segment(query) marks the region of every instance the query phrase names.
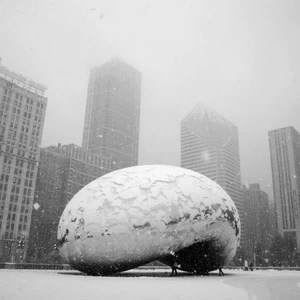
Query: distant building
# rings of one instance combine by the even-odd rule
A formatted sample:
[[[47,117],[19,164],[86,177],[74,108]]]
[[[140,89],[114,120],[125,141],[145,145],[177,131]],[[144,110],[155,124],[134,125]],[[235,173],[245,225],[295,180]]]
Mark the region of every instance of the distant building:
[[[181,167],[193,170],[202,174],[217,182],[230,196],[234,202],[238,210],[242,223],[242,232],[243,230],[243,208],[241,196],[241,186],[240,163],[239,152],[238,131],[237,127],[228,121],[223,117],[211,109],[201,104],[200,104],[181,121]]]
[[[43,95],[47,87],[36,82],[5,67],[0,65],[0,260],[13,262],[24,261],[28,244],[28,240],[36,178],[39,158],[39,147],[42,137],[45,115],[47,104],[47,99]]]
[[[256,258],[259,262],[263,263],[262,259],[266,256],[266,251],[268,251],[270,244],[272,240],[270,229],[269,218],[269,204],[268,197],[267,193],[261,190],[258,183],[253,183],[249,187],[243,186],[242,192],[242,196],[244,203],[244,239],[245,259],[253,262]]]
[[[32,222],[30,232],[28,255],[28,261],[45,262],[52,258],[50,256],[57,238],[57,232],[59,220],[66,205],[78,191],[90,182],[99,177],[107,173],[111,170],[111,160],[91,153],[73,144],[62,146],[52,146],[41,149],[40,161],[39,165],[34,198],[34,209],[32,215]]]
[[[299,250],[300,250],[300,134],[291,126],[270,131],[269,132],[269,139],[273,184],[273,188],[275,204],[277,232],[282,236],[288,236],[295,241]]]
[[[269,202],[269,227],[270,241],[273,241],[275,236],[277,233],[276,227],[277,229],[276,222],[276,217],[275,206],[274,202],[270,201]]]
[[[141,92],[141,73],[121,60],[115,58],[99,67],[93,68],[90,73],[84,126],[83,141],[83,148],[112,159],[112,167],[114,170],[126,167],[137,165],[138,161],[139,131],[140,108]]]

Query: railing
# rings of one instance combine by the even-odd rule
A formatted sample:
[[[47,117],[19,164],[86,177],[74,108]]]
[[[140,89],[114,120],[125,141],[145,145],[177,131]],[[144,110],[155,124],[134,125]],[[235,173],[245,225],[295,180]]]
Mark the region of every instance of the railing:
[[[296,267],[280,266],[282,267],[276,266],[267,266],[269,267],[258,266],[254,267],[253,265],[253,270],[295,270],[300,271],[300,266]],[[223,268],[226,269],[236,269],[245,270],[245,267],[241,266],[227,266]],[[250,271],[250,267],[249,266],[247,271]]]
[[[67,264],[44,264],[26,263],[0,263],[0,269],[33,269],[56,270],[72,270],[71,266]]]
[[[46,264],[26,263],[0,263],[0,269],[25,269],[46,270],[74,270],[70,265],[66,264]],[[270,266],[268,267],[253,267],[253,270],[277,270],[282,271],[280,270],[300,271],[300,267],[286,267]],[[157,265],[145,265],[135,268],[138,269],[147,269],[151,270],[160,269],[167,269],[171,268],[169,266]],[[235,269],[244,270],[246,271],[244,267],[240,266],[227,266],[222,269]],[[247,271],[251,272],[249,267]]]

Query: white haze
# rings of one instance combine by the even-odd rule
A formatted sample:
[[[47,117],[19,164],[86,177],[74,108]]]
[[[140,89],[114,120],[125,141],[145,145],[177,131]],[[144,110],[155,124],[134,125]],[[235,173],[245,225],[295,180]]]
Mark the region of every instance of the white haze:
[[[242,182],[259,182],[262,188],[272,197],[272,183],[267,131],[292,125],[300,132],[300,57],[300,2],[296,0],[276,1],[178,1],[174,0],[166,1],[100,1],[34,1],[0,0],[0,55],[3,65],[47,85],[48,105],[42,145],[75,143],[81,145],[89,71],[91,67],[99,65],[117,55],[143,73],[142,91],[139,164],[168,164],[180,166],[180,121],[201,101],[238,126],[239,130]]]

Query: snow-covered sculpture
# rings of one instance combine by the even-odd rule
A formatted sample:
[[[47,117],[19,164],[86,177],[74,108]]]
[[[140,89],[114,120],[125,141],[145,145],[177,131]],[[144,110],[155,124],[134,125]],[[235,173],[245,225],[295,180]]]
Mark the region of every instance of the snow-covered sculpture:
[[[107,174],[90,183],[77,193],[67,205],[60,219],[58,230],[58,239],[61,245],[60,253],[71,266],[83,272],[94,275],[118,272],[133,268],[157,260],[172,266],[175,254],[179,268],[186,271],[203,272],[214,270],[230,261],[235,254],[240,236],[240,222],[237,210],[233,202],[229,196],[217,183],[202,175],[193,171],[173,166],[155,165],[146,165],[121,169]]]

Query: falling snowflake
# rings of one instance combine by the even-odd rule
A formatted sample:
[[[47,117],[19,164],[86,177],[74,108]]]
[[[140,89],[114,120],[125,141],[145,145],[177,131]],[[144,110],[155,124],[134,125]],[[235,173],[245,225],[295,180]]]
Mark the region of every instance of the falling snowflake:
[[[210,160],[210,155],[208,151],[203,151],[202,154],[202,159],[207,162]]]
[[[38,210],[40,208],[40,204],[36,202],[33,204],[33,208],[36,210]]]

